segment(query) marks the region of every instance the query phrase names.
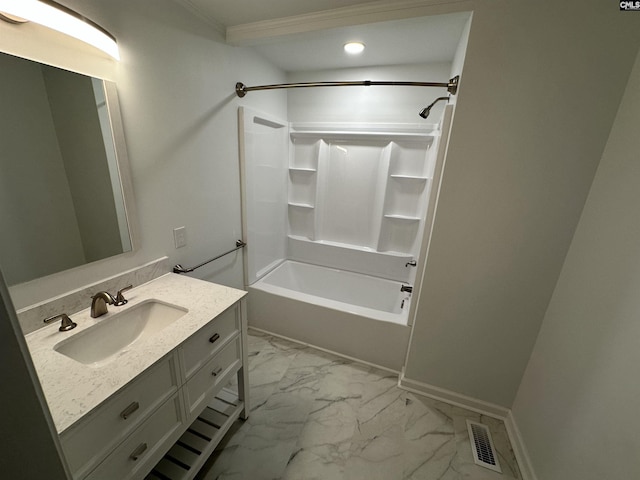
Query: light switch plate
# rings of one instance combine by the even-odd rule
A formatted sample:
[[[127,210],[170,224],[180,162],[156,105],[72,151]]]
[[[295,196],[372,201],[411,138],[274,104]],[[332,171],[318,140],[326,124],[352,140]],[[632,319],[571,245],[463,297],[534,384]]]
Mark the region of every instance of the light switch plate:
[[[184,226],[176,228],[173,231],[174,237],[175,249],[180,248],[186,246],[186,229]]]

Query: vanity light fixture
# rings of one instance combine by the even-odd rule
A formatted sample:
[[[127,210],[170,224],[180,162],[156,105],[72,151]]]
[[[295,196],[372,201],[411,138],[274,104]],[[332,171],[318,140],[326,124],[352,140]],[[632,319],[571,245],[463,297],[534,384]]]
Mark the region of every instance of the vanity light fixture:
[[[0,19],[19,17],[19,18],[39,24],[80,40],[101,50],[117,60],[120,60],[118,47],[114,37],[101,27],[77,13],[51,0],[0,0]]]
[[[349,42],[344,45],[344,48],[345,52],[351,55],[355,55],[359,54],[363,52],[365,48],[365,44],[361,42]]]
[[[3,20],[8,23],[15,24],[20,24],[28,22],[26,19],[9,14],[5,12],[0,12],[0,19]]]

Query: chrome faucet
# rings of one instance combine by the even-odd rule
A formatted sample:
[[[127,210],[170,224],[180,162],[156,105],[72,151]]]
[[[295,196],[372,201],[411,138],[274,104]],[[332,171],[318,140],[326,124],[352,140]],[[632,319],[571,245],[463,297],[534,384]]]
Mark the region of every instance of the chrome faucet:
[[[92,318],[96,318],[108,313],[107,304],[112,305],[116,302],[112,295],[105,291],[101,291],[92,296],[91,313],[90,313]]]

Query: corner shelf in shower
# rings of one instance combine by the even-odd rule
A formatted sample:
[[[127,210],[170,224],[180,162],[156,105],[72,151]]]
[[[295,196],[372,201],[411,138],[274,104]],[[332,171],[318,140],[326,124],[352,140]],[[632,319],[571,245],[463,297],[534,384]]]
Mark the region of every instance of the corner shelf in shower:
[[[430,178],[425,176],[421,176],[403,175],[394,174],[390,175],[390,177],[395,179],[411,181],[418,181],[423,182],[429,179]]]
[[[302,203],[288,202],[288,206],[293,207],[309,209],[313,209],[315,208],[314,205]]]
[[[403,221],[418,222],[422,219],[421,218],[413,216],[400,215],[392,214],[385,214],[384,217],[386,219],[401,220]]]

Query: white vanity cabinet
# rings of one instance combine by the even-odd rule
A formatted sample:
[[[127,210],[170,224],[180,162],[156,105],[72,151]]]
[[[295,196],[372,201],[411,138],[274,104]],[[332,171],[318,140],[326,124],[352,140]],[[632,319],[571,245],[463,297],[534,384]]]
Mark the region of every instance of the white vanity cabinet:
[[[148,420],[153,421],[153,415],[162,404],[174,403],[176,422],[182,423],[184,419],[182,398],[179,393],[181,381],[177,355],[172,351],[167,357],[150,368],[97,409],[83,418],[62,434],[61,440],[67,461],[75,478],[83,478],[137,428]],[[139,466],[132,462],[132,467]]]
[[[137,429],[111,452],[102,463],[85,478],[89,480],[105,480],[143,478],[148,471],[165,452],[168,445],[172,445],[181,432],[184,426],[179,403],[179,395],[177,394],[168,401],[163,404]]]
[[[240,300],[218,315],[126,385],[115,394],[62,433],[61,442],[74,479],[98,480],[171,479],[187,480],[193,478],[234,421],[239,417],[246,418],[248,384],[246,328],[245,300]],[[225,388],[233,383],[234,388]]]
[[[238,371],[241,362],[240,358],[241,354],[240,339],[237,337],[226,344],[217,355],[212,358],[199,370],[189,379],[184,389],[185,406],[188,420],[193,420],[197,417],[208,402],[212,395],[218,391],[221,384],[227,383],[230,375]]]

